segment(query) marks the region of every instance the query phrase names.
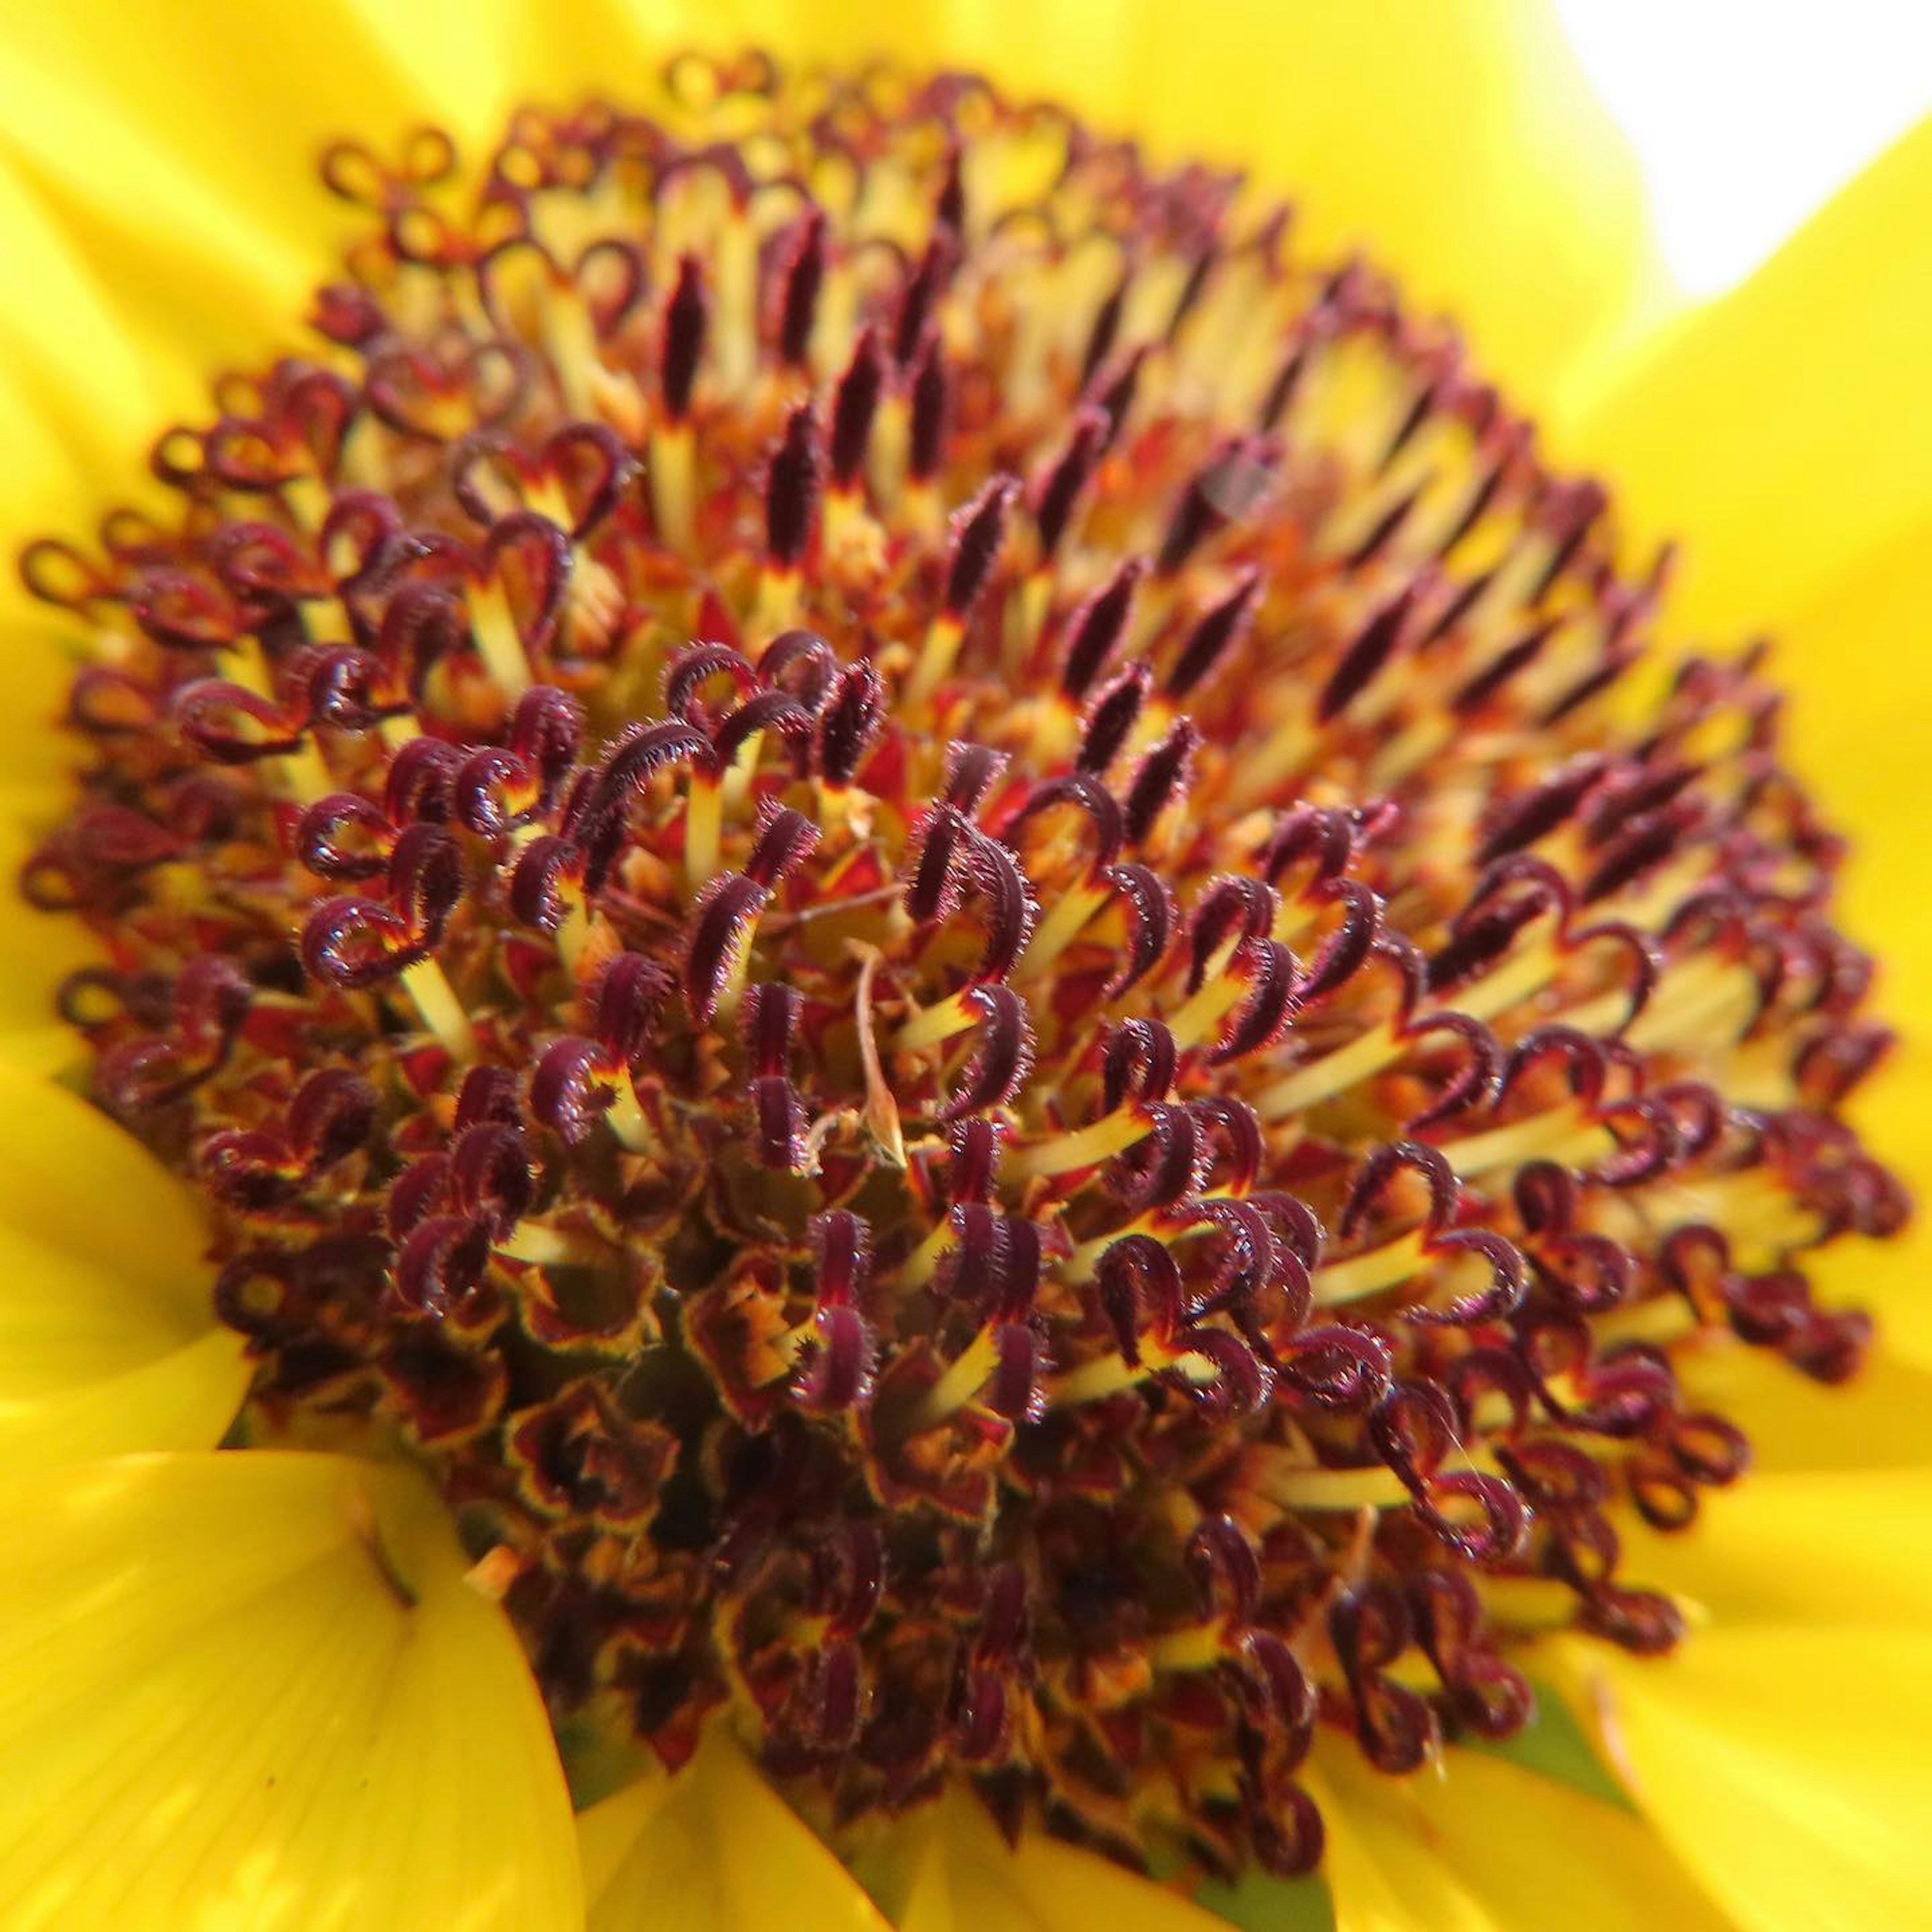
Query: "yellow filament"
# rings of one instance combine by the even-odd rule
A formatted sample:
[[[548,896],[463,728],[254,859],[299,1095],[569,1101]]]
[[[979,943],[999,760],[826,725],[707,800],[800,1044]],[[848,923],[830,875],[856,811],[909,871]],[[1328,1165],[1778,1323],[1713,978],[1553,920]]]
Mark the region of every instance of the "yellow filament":
[[[911,1414],[904,1432],[910,1436],[922,1433],[939,1425],[971,1400],[991,1375],[997,1363],[997,1348],[992,1328],[983,1329],[920,1399]]]
[[[593,321],[588,306],[573,284],[554,284],[546,290],[543,309],[543,326],[546,345],[570,415],[575,418],[596,421],[599,415],[593,373],[602,364]],[[568,520],[552,518],[568,530]]]
[[[466,1064],[475,1059],[478,1044],[471,1022],[439,964],[433,959],[424,959],[406,968],[401,976],[404,985],[425,1027],[435,1036],[455,1062]]]
[[[1542,1158],[1564,1165],[1586,1166],[1615,1151],[1617,1142],[1607,1130],[1586,1122],[1580,1105],[1573,1101],[1530,1118],[1478,1134],[1439,1143],[1439,1149],[1460,1176],[1470,1176],[1498,1167]]]
[[[1014,976],[1022,982],[1036,978],[1049,966],[1105,905],[1112,895],[1109,886],[1088,883],[1078,886],[1058,898],[1033,935]]]
[[[1305,1110],[1360,1083],[1400,1058],[1402,1048],[1394,1027],[1385,1022],[1372,1028],[1346,1045],[1302,1065],[1262,1090],[1257,1108],[1264,1120],[1276,1120]]]
[[[767,565],[761,570],[751,627],[755,635],[774,638],[794,626],[797,620],[800,602],[800,578],[796,569]]]
[[[940,1220],[901,1265],[898,1283],[902,1290],[909,1292],[922,1288],[933,1280],[944,1256],[954,1245],[950,1215]]]
[[[514,700],[527,689],[532,682],[528,659],[500,583],[494,578],[470,590],[469,601],[472,626],[479,651],[490,676],[506,698]]]
[[[638,1153],[650,1151],[656,1146],[656,1136],[639,1104],[628,1072],[621,1075],[616,1082],[616,1098],[605,1114],[605,1120],[613,1133],[627,1150]]]
[[[1177,1046],[1184,1048],[1198,1044],[1217,1030],[1221,1020],[1240,1003],[1250,989],[1244,980],[1220,967],[1212,966],[1201,988],[1178,1010],[1169,1022],[1169,1028]]]
[[[963,640],[964,630],[958,618],[949,612],[943,612],[933,620],[906,688],[905,696],[909,703],[922,705],[928,703],[953,667]]]
[[[1319,1305],[1330,1305],[1366,1298],[1407,1281],[1422,1268],[1424,1258],[1424,1235],[1418,1230],[1346,1260],[1318,1268],[1313,1276],[1314,1300]]]
[[[656,526],[665,545],[675,550],[688,554],[694,546],[696,501],[694,441],[688,422],[664,423],[652,430],[649,443],[649,481]]]
[[[1006,1162],[1007,1172],[1022,1179],[1061,1174],[1094,1166],[1132,1146],[1150,1132],[1147,1116],[1137,1107],[1129,1106],[1119,1108],[1082,1128],[1070,1131],[1011,1151]]]
[[[590,1266],[604,1261],[610,1252],[603,1244],[582,1232],[560,1228],[541,1221],[526,1220],[518,1223],[508,1237],[496,1244],[497,1252],[511,1258],[541,1266]]]
[[[977,1024],[977,1010],[968,1000],[969,989],[964,989],[919,1012],[901,1026],[892,1043],[893,1051],[902,1052],[916,1052],[938,1045]]]
[[[716,876],[720,867],[722,844],[722,776],[697,772],[692,776],[687,796],[685,826],[685,857],[687,880],[694,894],[700,890]]]
[[[1177,1671],[1189,1671],[1210,1668],[1223,1660],[1226,1653],[1223,1625],[1217,1621],[1163,1634],[1150,1640],[1146,1649],[1148,1658],[1156,1668]]]
[[[866,472],[876,502],[889,512],[898,505],[906,478],[910,446],[910,406],[906,396],[896,393],[884,398],[876,412],[868,446]]]

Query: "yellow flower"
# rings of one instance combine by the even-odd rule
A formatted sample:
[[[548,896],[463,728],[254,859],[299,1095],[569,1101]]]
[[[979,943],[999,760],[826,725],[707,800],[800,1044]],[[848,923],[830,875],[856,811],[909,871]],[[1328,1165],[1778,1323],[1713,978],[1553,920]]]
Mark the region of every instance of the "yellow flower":
[[[907,11],[490,2],[456,13],[341,1],[43,8],[0,48],[0,520],[11,541],[89,526],[158,423],[209,420],[207,373],[295,352],[345,225],[308,184],[314,152],[388,243],[362,242],[298,352],[314,359],[278,447],[266,430],[168,436],[178,489],[88,546],[33,551],[2,608],[9,726],[4,842],[31,895],[85,918],[9,913],[0,980],[0,1925],[11,1928],[1905,1927],[1925,1921],[1932,1852],[1920,1742],[1932,1720],[1922,1240],[1811,1251],[1825,1226],[1892,1233],[1882,1173],[1837,1132],[1766,1124],[1802,1106],[1832,1116],[1870,1038],[1848,951],[1800,903],[1832,871],[1802,794],[1768,770],[1755,671],[1707,668],[1672,696],[1622,686],[1698,640],[1774,633],[1799,764],[1858,855],[1840,896],[1906,1027],[1848,1110],[1891,1160],[1931,1174],[1919,1025],[1932,1009],[1916,743],[1932,602],[1932,128],[1884,159],[1745,287],[1659,321],[1638,200],[1622,153],[1541,14],[1526,4],[1116,10],[1038,0]],[[619,142],[664,193],[647,248],[619,192],[586,209],[570,170],[608,122],[520,122],[504,208],[539,208],[538,232],[599,242],[578,278],[512,247],[482,263],[437,227],[438,145],[397,137],[425,119],[486,154],[514,104],[605,96],[730,142],[763,125],[762,69],[664,68],[688,33],[838,70],[874,52],[1063,98],[1100,128],[1224,158],[1304,196],[1278,277],[1281,231],[1204,173],[1153,187],[1117,154],[1058,167],[1066,125],[963,87],[909,135],[884,80],[846,100],[860,170],[786,124],[818,168],[796,194],[688,167],[674,192],[648,128]],[[1684,540],[1660,639],[1598,710],[1546,620],[1624,669],[1620,640],[1648,632],[1654,585],[1614,569],[1575,464],[1612,484],[1629,559]],[[986,206],[1042,201],[1090,242],[1055,266],[986,251]],[[1415,317],[1451,313],[1560,459],[1553,475]],[[1749,799],[1695,864],[1641,844],[1678,796]],[[1577,776],[1546,829],[1560,868],[1483,874],[1538,786]],[[1102,502],[1064,583],[1049,534],[1056,476]],[[1640,799],[1609,753],[1654,728],[1684,770]],[[1284,477],[1252,582],[1214,550]],[[1222,386],[1282,426],[1224,447],[1202,440]],[[805,190],[865,233],[816,280]],[[1258,618],[1302,682],[1229,676]],[[593,742],[676,671],[661,735]],[[479,416],[605,426],[559,442],[473,433]],[[293,380],[226,379],[218,412],[281,407]],[[328,370],[383,418],[338,448]],[[1013,781],[968,756],[941,770],[948,736],[1022,754]],[[1114,448],[1144,379],[1167,413]]]

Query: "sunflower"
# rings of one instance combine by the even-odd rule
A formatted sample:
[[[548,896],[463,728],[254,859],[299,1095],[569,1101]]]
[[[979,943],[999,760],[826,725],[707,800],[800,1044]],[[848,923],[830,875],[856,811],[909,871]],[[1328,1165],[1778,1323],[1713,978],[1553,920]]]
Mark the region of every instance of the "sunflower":
[[[1721,304],[1670,312],[1623,156],[1541,15],[1526,8],[947,9],[896,20],[715,8],[689,25],[608,8],[384,10],[340,4],[42,10],[0,50],[7,495],[10,851],[0,1128],[0,1922],[10,1928],[1139,1927],[1912,1926],[1930,1912],[1926,1322],[1894,1162],[1924,1166],[1922,1051],[1870,1017],[1869,940],[1908,1018],[1932,997],[1916,866],[1913,614],[1928,606],[1930,137],[1914,135]]]

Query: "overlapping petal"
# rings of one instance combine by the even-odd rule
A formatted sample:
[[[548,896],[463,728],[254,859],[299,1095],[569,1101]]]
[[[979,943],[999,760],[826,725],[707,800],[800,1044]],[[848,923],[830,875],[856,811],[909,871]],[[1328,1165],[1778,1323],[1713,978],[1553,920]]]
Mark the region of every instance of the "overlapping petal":
[[[76,1460],[131,1450],[212,1448],[229,1428],[248,1382],[241,1337],[218,1324],[208,1295],[203,1232],[188,1196],[136,1142],[69,1091],[12,1069],[0,1069],[0,1464],[12,1478]]]
[[[506,1620],[464,1582],[462,1555],[446,1516],[420,1480],[406,1471],[328,1456],[255,1453],[134,1457],[76,1466],[0,1496],[0,1540],[14,1553],[0,1621],[0,1900],[13,1932],[99,1925],[133,1932],[245,1927],[253,1932],[566,1932],[580,1922],[578,1878],[566,1791],[541,1705]]]
[[[670,1900],[681,1932],[742,1932],[742,1928],[784,1924],[824,1928],[824,1932],[885,1932],[885,1922],[857,1884],[723,1734],[714,1733],[680,1774],[642,1778],[591,1808],[578,1821],[590,1932],[652,1932],[666,1922]]]

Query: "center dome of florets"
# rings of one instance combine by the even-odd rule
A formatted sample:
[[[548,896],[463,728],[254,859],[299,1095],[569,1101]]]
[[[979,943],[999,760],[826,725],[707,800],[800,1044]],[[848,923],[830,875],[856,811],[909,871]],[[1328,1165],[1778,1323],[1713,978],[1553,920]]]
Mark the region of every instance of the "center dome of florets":
[[[520,114],[478,184],[428,134],[388,163],[344,146],[324,174],[378,218],[314,311],[321,346],[223,385],[217,419],[159,444],[171,515],[110,519],[98,552],[36,546],[28,582],[94,627],[70,713],[89,756],[79,802],[28,869],[31,896],[86,918],[110,952],[65,994],[94,1050],[96,1090],[214,1203],[220,1312],[253,1342],[254,1427],[402,1442],[437,1474],[527,1640],[559,1730],[634,1732],[675,1765],[719,1706],[829,1821],[914,1802],[950,1775],[1125,1854],[1174,1844],[1220,1869],[1312,1864],[1321,1827],[1295,1774],[1318,1724],[1346,1726],[1384,1770],[1525,1721],[1533,1634],[1564,1623],[1642,1650],[1676,1641],[1677,1612],[1618,1566],[1616,1512],[1679,1526],[1748,1460],[1744,1434],[1683,1385],[1682,1358],[1726,1335],[1830,1381],[1856,1366],[1865,1324],[1814,1304],[1802,1268],[1820,1242],[1896,1226],[1899,1197],[1838,1115],[1884,1041],[1859,1010],[1868,970],[1827,918],[1836,845],[1777,756],[1775,696],[1756,654],[1665,661],[1652,638],[1664,564],[1626,572],[1600,490],[1546,470],[1530,428],[1372,267],[1303,260],[1289,212],[1210,169],[1174,170],[972,79],[802,76],[681,60],[652,110]]]

